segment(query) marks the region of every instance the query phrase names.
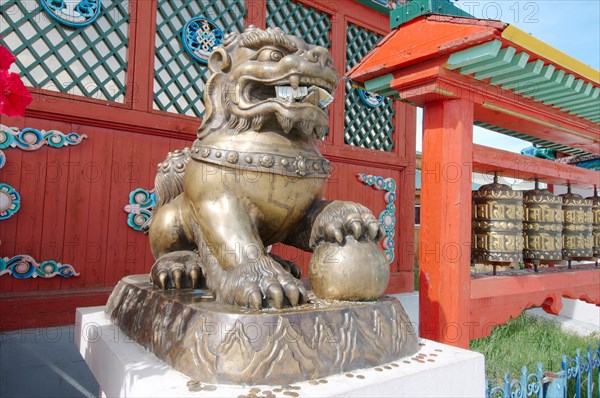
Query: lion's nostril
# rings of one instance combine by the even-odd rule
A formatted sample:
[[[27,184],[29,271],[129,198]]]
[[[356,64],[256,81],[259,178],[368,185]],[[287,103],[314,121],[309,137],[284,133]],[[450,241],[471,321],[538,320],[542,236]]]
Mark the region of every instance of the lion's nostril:
[[[309,61],[315,63],[313,62],[318,62],[319,58],[319,54],[314,51],[310,51],[308,55],[308,59]]]
[[[331,56],[326,48],[320,46],[316,46],[316,47],[308,51],[307,57],[308,61],[315,63],[320,62],[323,66],[330,67],[334,64]]]

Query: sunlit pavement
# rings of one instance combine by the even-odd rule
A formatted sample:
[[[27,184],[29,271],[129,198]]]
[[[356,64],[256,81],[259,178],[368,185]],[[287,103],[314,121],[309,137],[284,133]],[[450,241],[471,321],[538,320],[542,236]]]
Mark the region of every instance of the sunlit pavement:
[[[21,397],[96,397],[99,390],[97,382],[79,353],[74,343],[74,325],[36,329],[27,329],[0,333],[0,397],[4,398]]]

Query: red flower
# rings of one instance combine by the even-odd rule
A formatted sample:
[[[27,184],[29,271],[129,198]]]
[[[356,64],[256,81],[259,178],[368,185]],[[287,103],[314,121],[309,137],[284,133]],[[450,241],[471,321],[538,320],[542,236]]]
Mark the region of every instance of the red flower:
[[[9,73],[6,71],[0,71],[0,114],[4,114],[10,117],[19,116],[24,116],[25,109],[32,101],[32,96],[21,80],[19,74],[15,73]]]
[[[0,71],[7,71],[10,67],[15,61],[15,57],[14,56],[9,50],[4,47],[0,45]]]

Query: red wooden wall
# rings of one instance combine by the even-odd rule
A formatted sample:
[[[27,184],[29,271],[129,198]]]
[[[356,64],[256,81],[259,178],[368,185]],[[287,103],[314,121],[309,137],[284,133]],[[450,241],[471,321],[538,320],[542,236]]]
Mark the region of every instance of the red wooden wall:
[[[154,41],[155,1],[131,0],[127,81],[129,86],[124,105],[33,89],[34,101],[23,118],[1,118],[1,124],[21,129],[27,127],[88,135],[80,144],[57,149],[46,146],[34,152],[13,148],[4,150],[7,160],[0,172],[0,181],[13,186],[21,195],[21,209],[8,220],[0,221],[0,257],[28,254],[38,261],[53,260],[73,266],[81,275],[69,278],[17,279],[7,274],[0,277],[0,330],[7,330],[73,323],[75,307],[103,305],[115,284],[125,275],[147,273],[153,263],[146,236],[128,226],[123,208],[129,201],[129,193],[136,188],[152,189],[157,163],[163,161],[167,152],[191,145],[201,120],[159,111],[152,109],[153,80]],[[396,179],[397,191],[414,192],[415,113],[412,107],[397,102],[395,121],[395,150],[388,153],[344,145],[344,85],[341,81],[332,106],[329,138],[321,145],[322,153],[334,163],[334,171],[326,192],[326,198],[356,201],[367,205],[376,216],[385,208],[384,191],[378,191],[359,181],[356,175],[363,173]],[[344,73],[346,24],[351,22],[381,34],[388,32],[389,18],[351,0],[333,2],[301,0],[305,4],[331,14],[332,53],[340,75]],[[408,200],[396,202],[396,253],[391,268],[390,292],[413,291],[413,237],[414,201]],[[265,26],[265,0],[248,0],[246,25]],[[279,245],[273,249],[304,266],[305,276],[309,256],[294,249]]]

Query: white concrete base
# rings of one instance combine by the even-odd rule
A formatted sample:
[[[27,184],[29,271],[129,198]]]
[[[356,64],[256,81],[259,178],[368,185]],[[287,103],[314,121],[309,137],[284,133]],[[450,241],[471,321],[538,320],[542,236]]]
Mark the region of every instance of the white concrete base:
[[[600,306],[584,302],[585,301],[563,298],[563,307],[559,315],[568,318],[595,326],[596,330],[600,332]]]
[[[256,387],[265,394],[267,389],[279,397],[293,396],[310,397],[332,397],[336,396],[351,397],[482,397],[485,393],[484,358],[481,354],[429,341],[423,339],[420,351],[413,357],[399,360],[381,367],[356,371],[346,375],[330,376],[319,383],[315,381],[296,383],[292,386],[266,386],[260,385],[249,387],[218,385],[203,385],[203,390],[192,392],[187,387],[188,378],[170,368],[136,343],[129,340],[113,325],[104,313],[104,307],[77,308],[75,340],[80,352],[100,385],[100,395],[110,397],[234,397],[256,393]]]
[[[600,306],[573,299],[563,298],[563,307],[558,316],[546,313],[542,308],[536,308],[525,311],[528,315],[551,320],[560,324],[561,328],[564,330],[570,331],[582,336],[588,336],[595,333],[600,335]]]

